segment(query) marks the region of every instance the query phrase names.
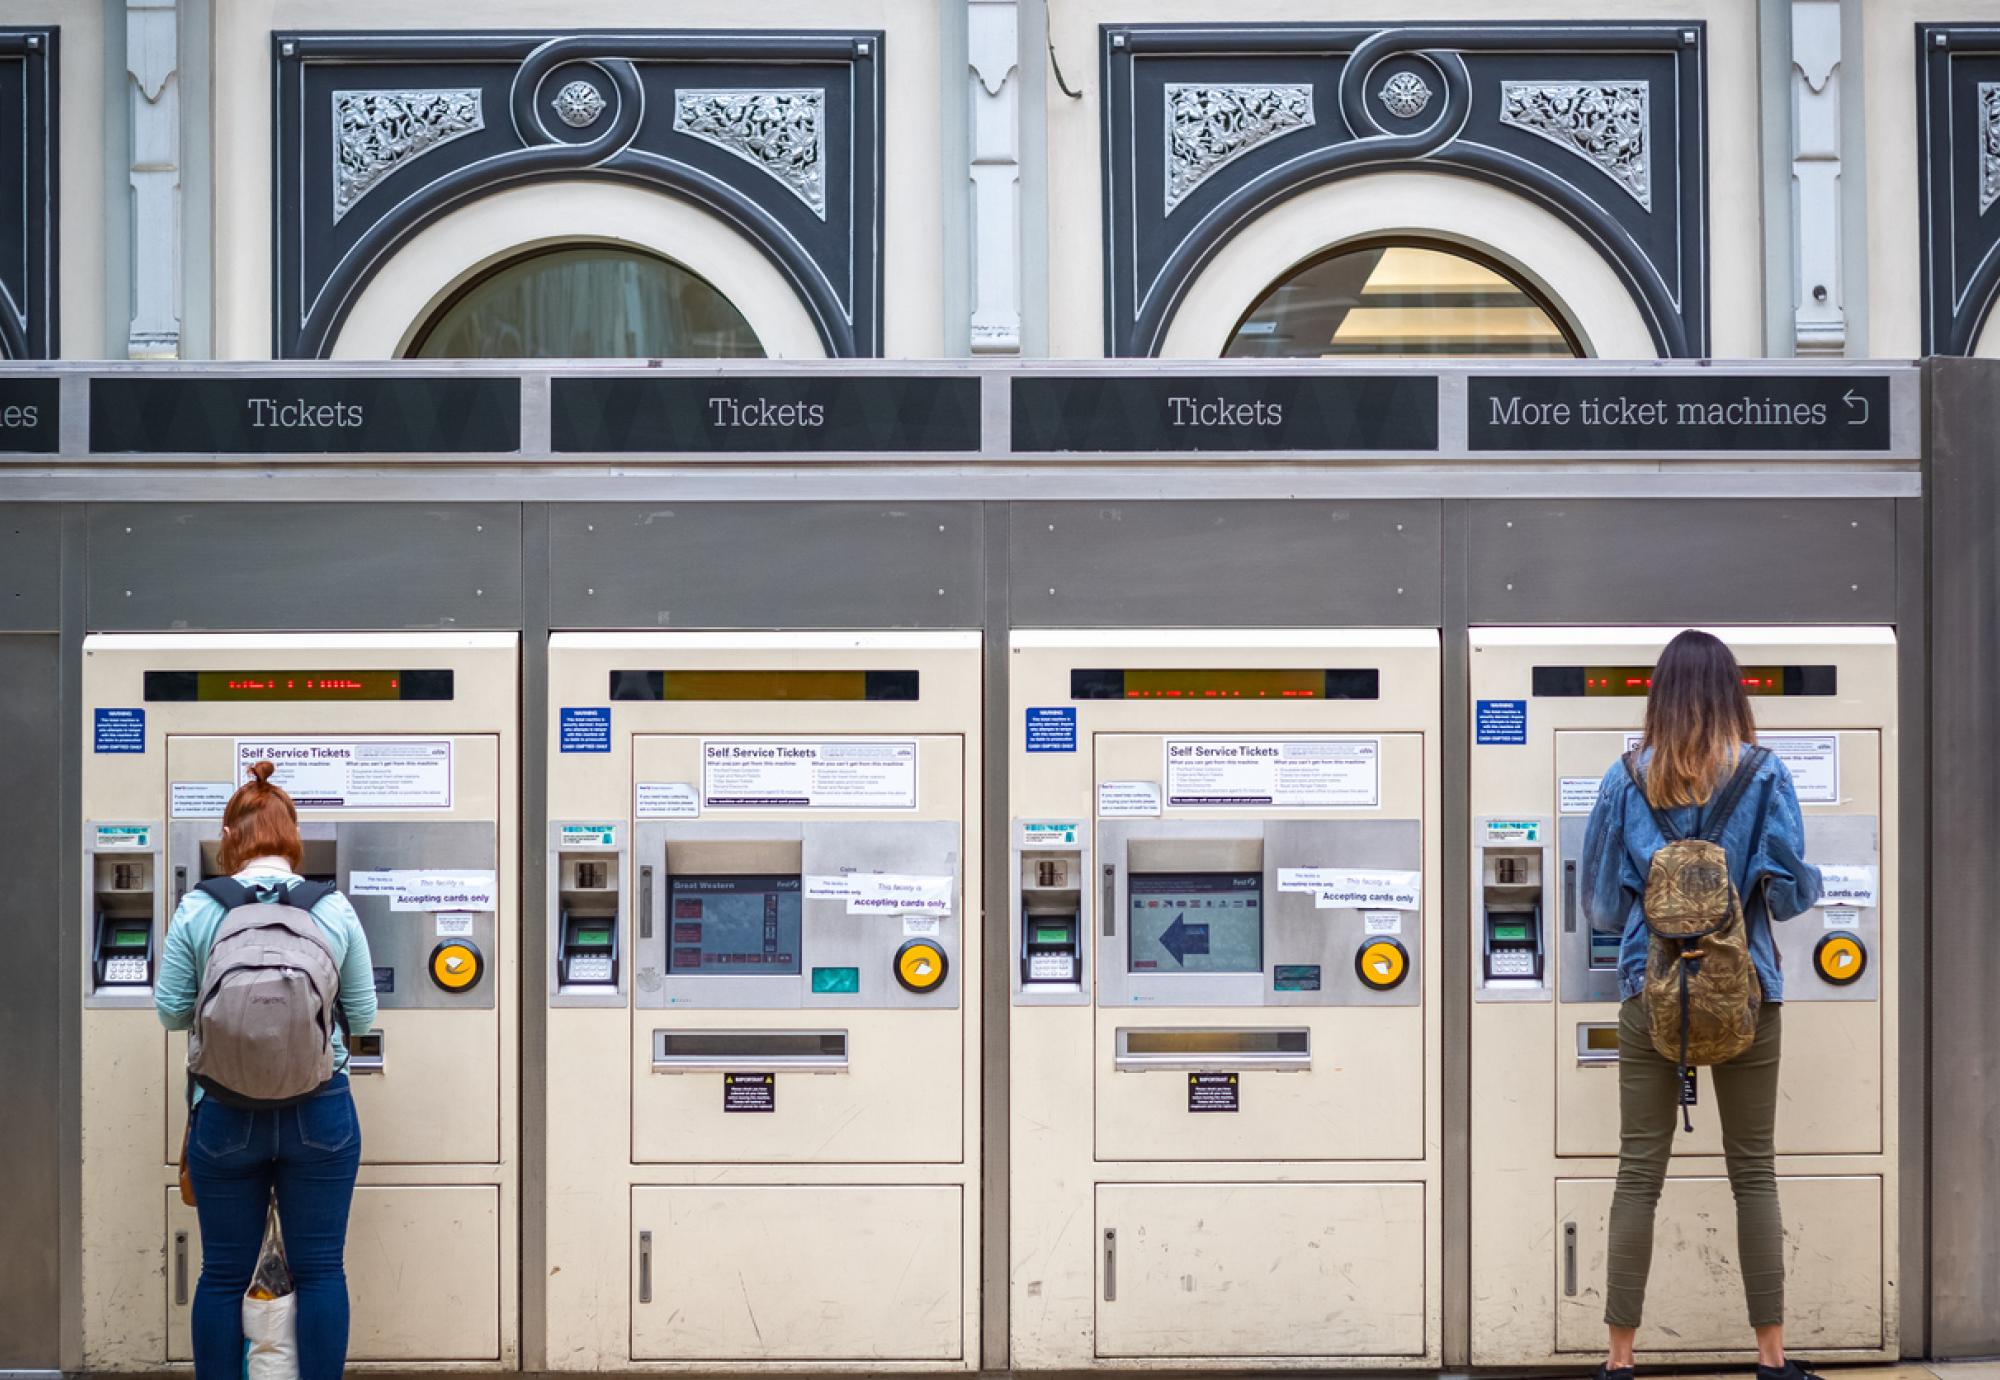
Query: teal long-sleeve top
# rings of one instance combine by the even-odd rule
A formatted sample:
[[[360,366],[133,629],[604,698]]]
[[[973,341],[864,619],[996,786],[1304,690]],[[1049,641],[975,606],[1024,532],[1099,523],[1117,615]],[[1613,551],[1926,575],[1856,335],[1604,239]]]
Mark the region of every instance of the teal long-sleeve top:
[[[182,900],[169,927],[154,987],[156,1011],[163,1026],[171,1032],[190,1028],[213,940],[227,911],[207,893],[191,890]],[[372,1027],[378,1014],[372,962],[366,935],[348,899],[336,892],[325,897],[311,912],[336,960],[340,982],[339,999],[347,1029],[365,1032]],[[235,876],[248,887],[284,887],[301,880],[282,859],[256,859]],[[333,1034],[334,1071],[345,1071],[349,1055],[339,1026]]]

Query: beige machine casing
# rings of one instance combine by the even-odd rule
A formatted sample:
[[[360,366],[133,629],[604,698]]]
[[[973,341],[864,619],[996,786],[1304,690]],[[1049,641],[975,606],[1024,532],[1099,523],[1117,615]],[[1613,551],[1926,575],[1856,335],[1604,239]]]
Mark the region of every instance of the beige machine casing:
[[[1019,1370],[1433,1368],[1440,1364],[1440,1041],[1437,963],[1439,644],[1435,631],[1015,631],[1009,652],[1010,795],[1020,887],[1036,884],[1036,837],[1076,837],[1083,972],[1073,996],[1025,993],[1018,935],[1010,1041],[1011,1363]],[[1125,917],[1105,926],[1128,902],[1125,857],[1135,870],[1253,870],[1251,848],[1280,851],[1287,840],[1389,836],[1421,880],[1421,905],[1399,921],[1409,966],[1403,990],[1349,998],[1331,991],[1357,982],[1359,912],[1313,909],[1310,898],[1273,895],[1274,862],[1264,856],[1264,972],[1168,976],[1152,997],[1127,972]],[[1379,801],[1374,807],[1182,807],[1165,798],[1155,818],[1099,818],[1101,783],[1163,783],[1166,738],[1357,738],[1379,743]],[[1072,670],[1103,668],[1379,668],[1379,697],[1371,699],[1073,699]],[[1120,1034],[1164,1048],[1210,1040],[1200,1057],[1240,1078],[1240,1109],[1211,1116],[1190,1112],[1194,1063],[1141,1069]],[[1283,1030],[1310,1041],[1310,1067],[1259,1065],[1248,1051]],[[1073,749],[1028,743],[1028,715],[1074,712]],[[1274,963],[1298,963],[1316,958],[1311,993],[1278,989]],[[1206,982],[1234,993],[1224,1005],[1186,996]],[[1383,866],[1363,850],[1356,856],[1304,861],[1351,867]]]
[[[1475,742],[1470,754],[1474,878],[1491,828],[1510,850],[1526,840],[1544,849],[1546,983],[1482,987],[1480,895],[1472,897],[1474,991],[1471,1037],[1471,1359],[1474,1365],[1579,1365],[1602,1353],[1607,1220],[1619,1154],[1616,971],[1579,972],[1588,924],[1567,880],[1594,788],[1643,725],[1644,695],[1534,696],[1534,667],[1651,667],[1674,630],[1650,628],[1482,628],[1471,632],[1470,678],[1474,701],[1526,701],[1525,743]],[[1897,1206],[1897,693],[1895,636],[1888,628],[1716,628],[1743,666],[1833,666],[1838,693],[1752,696],[1760,737],[1826,735],[1838,739],[1837,791],[1821,765],[1818,786],[1801,788],[1808,863],[1877,866],[1877,903],[1858,912],[1869,963],[1861,981],[1837,988],[1813,971],[1814,944],[1858,914],[1823,905],[1774,927],[1786,987],[1776,1163],[1786,1235],[1786,1344],[1821,1360],[1895,1359],[1899,1349]],[[1700,1071],[1692,1134],[1679,1132],[1657,1216],[1653,1263],[1638,1346],[1642,1363],[1747,1362],[1750,1344],[1712,1078]],[[1586,1052],[1592,1026],[1604,1047]]]
[[[83,645],[84,722],[100,707],[145,707],[144,751],[84,754],[85,919],[92,915],[91,840],[104,822],[148,827],[156,953],[176,904],[166,837],[179,825],[193,825],[212,844],[220,819],[171,820],[171,783],[231,783],[236,737],[448,737],[453,751],[451,807],[421,811],[299,810],[311,860],[314,835],[349,826],[447,825],[494,859],[496,911],[478,917],[486,967],[474,1000],[428,993],[420,1009],[381,1010],[381,1069],[351,1074],[364,1144],[346,1251],[352,1314],[350,1361],[365,1368],[494,1370],[517,1364],[517,1091],[516,922],[518,664],[515,634],[93,635]],[[148,993],[112,1005],[92,999],[87,922],[82,1035],[82,1315],[86,1370],[155,1371],[189,1361],[189,1307],[202,1260],[195,1212],[179,1201],[176,1166],[184,1124],[185,1036],[162,1031]],[[144,671],[254,668],[260,671],[450,669],[456,674],[452,699],[431,701],[146,703]],[[405,992],[430,981],[421,967],[398,973]],[[418,911],[408,923],[428,927],[433,916]]]
[[[616,921],[630,973],[615,992],[590,997],[559,986],[550,996],[546,1320],[549,1367],[559,1370],[961,1371],[978,1368],[981,641],[978,633],[557,633],[550,647],[549,817],[613,837],[624,874]],[[928,997],[903,993],[886,963],[864,965],[852,1001],[820,1002],[780,977],[674,976],[644,967],[637,913],[664,915],[667,865],[681,846],[702,861],[688,870],[737,871],[736,860],[807,841],[805,871],[814,870],[814,829],[850,837],[946,839],[958,881],[943,933],[957,935],[946,988]],[[918,757],[915,809],[701,808],[705,739],[915,739]],[[564,751],[557,719],[564,707],[603,705],[614,672],[917,671],[917,700],[687,700],[611,703],[609,751]],[[655,1032],[722,1041],[839,1030],[847,1043],[838,1069],[765,1064],[751,1054],[677,1072],[658,1067]],[[773,1072],[775,1110],[747,1115],[725,1113],[725,1074]],[[690,812],[666,821],[639,810],[640,784],[684,786]],[[818,937],[841,925],[807,899],[801,928],[808,972]],[[910,933],[895,916],[870,915],[852,931],[870,943]],[[552,843],[552,872],[564,868],[562,848]]]

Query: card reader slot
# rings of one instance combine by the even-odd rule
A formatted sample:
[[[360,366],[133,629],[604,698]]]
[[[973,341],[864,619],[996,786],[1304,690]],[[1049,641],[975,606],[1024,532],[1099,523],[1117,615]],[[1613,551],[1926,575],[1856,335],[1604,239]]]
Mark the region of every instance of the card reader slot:
[[[1249,1029],[1160,1027],[1122,1028],[1116,1029],[1114,1063],[1118,1071],[1135,1072],[1163,1070],[1239,1070],[1245,1068],[1303,1070],[1311,1068],[1311,1031],[1306,1028],[1253,1028]]]
[[[721,1070],[736,1072],[789,1069],[804,1069],[824,1072],[845,1071],[849,1065],[849,1042],[847,1030],[683,1030],[657,1029],[653,1031],[653,1070],[662,1073]]]

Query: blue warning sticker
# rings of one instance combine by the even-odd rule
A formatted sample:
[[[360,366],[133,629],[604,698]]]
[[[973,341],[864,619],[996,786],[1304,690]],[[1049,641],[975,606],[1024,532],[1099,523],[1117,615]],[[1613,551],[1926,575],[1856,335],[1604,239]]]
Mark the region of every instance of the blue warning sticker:
[[[145,753],[145,710],[141,708],[97,708],[94,712],[94,753]]]
[[[564,753],[609,753],[611,749],[611,711],[608,707],[562,707],[560,713],[559,749]]]
[[[1527,740],[1527,700],[1477,700],[1475,716],[1476,744],[1481,745],[1524,745]]]
[[[1029,707],[1026,711],[1026,751],[1031,752],[1076,752],[1076,709],[1072,707]]]

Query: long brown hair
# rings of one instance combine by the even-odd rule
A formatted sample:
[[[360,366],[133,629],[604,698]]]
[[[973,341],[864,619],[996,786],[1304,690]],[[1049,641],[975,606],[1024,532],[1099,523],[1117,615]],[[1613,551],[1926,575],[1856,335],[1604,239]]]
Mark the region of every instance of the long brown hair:
[[[221,873],[231,876],[252,860],[268,856],[284,856],[295,872],[302,863],[303,847],[294,804],[287,792],[270,781],[276,767],[268,761],[259,761],[249,768],[250,779],[233,794],[225,808],[218,861]]]
[[[1663,651],[1654,669],[1646,707],[1642,747],[1653,752],[1645,774],[1646,792],[1653,805],[1664,807],[1705,803],[1744,746],[1756,743],[1755,723],[1738,664],[1728,647],[1712,634],[1689,629],[1676,636]]]

